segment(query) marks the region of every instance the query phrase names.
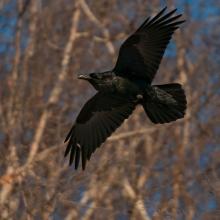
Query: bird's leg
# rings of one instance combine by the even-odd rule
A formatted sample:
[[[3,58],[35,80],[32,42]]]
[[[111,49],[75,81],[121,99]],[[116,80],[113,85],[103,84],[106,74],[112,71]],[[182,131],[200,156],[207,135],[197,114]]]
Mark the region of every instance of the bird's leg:
[[[152,99],[152,98],[149,94],[141,95],[143,94],[138,94],[137,96],[136,94],[137,102],[142,103],[144,103]]]
[[[143,102],[143,95],[140,94],[136,95],[136,96],[134,100],[135,102],[139,103],[139,104]]]
[[[143,95],[139,94],[136,96],[138,100],[139,101],[143,99]]]

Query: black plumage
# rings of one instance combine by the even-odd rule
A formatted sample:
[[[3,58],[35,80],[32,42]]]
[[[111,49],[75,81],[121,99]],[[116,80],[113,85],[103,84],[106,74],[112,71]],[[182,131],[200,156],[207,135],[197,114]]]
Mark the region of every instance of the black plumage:
[[[134,110],[137,105],[141,104],[150,120],[154,123],[168,123],[184,117],[187,103],[185,95],[181,85],[176,83],[173,84],[159,85],[152,86],[151,84],[158,69],[166,48],[175,30],[179,28],[178,25],[186,21],[173,22],[182,16],[180,15],[170,18],[175,13],[176,9],[162,17],[162,15],[166,9],[166,7],[152,19],[148,18],[122,45],[120,49],[118,59],[116,65],[113,70],[102,73],[81,74],[78,79],[83,79],[90,82],[98,92],[84,106],[78,116],[72,128],[64,141],[69,141],[65,153],[66,157],[70,152],[70,165],[75,161],[75,168],[77,170],[81,156],[83,171],[86,165],[86,160],[89,160],[92,154],[129,116]]]

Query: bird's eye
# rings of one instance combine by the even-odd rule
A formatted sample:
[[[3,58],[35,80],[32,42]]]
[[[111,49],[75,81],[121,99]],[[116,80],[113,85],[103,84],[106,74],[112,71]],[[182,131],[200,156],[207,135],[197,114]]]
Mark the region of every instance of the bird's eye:
[[[97,79],[98,78],[96,74],[94,73],[90,74],[91,77],[95,79]]]

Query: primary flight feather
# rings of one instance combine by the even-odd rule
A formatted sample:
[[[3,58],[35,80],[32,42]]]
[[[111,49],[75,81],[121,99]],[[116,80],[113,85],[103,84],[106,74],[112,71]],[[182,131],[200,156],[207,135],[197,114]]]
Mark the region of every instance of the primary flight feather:
[[[158,69],[166,48],[175,30],[179,28],[178,25],[186,21],[174,21],[183,15],[180,15],[170,18],[176,11],[176,9],[163,16],[166,9],[165,7],[161,12],[156,15],[152,20],[148,19],[123,43],[120,49],[118,59],[113,70],[101,73],[82,74],[77,78],[86,80],[90,82],[98,92],[85,104],[78,116],[73,126],[65,140],[68,144],[64,156],[67,156],[70,152],[70,166],[75,159],[75,169],[77,169],[81,158],[83,171],[86,166],[86,160],[89,160],[92,154],[124,121],[134,110],[137,105],[141,104],[150,120],[154,123],[158,123],[162,124],[171,122],[184,117],[187,103],[185,95],[181,85],[176,83],[170,84],[152,86],[151,84]]]

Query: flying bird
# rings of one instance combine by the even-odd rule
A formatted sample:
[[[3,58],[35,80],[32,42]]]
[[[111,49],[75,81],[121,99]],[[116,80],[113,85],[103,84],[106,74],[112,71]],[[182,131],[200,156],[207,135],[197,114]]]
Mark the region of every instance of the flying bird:
[[[83,170],[85,169],[87,160],[90,160],[91,155],[115,131],[132,113],[138,104],[142,105],[150,121],[156,124],[162,124],[171,122],[184,117],[187,103],[185,95],[181,85],[176,83],[160,85],[151,85],[160,64],[166,48],[175,30],[179,28],[178,25],[186,21],[175,21],[182,16],[181,14],[174,17],[170,17],[176,12],[177,8],[164,16],[165,8],[152,19],[148,18],[120,47],[118,59],[113,70],[101,73],[82,74],[77,78],[85,80],[91,83],[98,92],[86,103],[80,112],[75,122],[65,140],[68,144],[65,153],[65,157],[70,153],[69,166],[75,161],[75,170],[79,165],[80,158],[81,156]]]

